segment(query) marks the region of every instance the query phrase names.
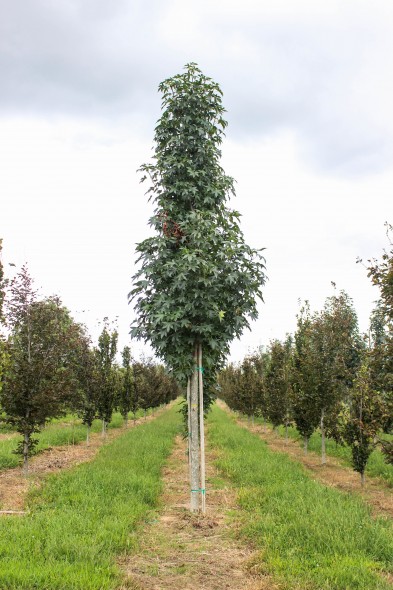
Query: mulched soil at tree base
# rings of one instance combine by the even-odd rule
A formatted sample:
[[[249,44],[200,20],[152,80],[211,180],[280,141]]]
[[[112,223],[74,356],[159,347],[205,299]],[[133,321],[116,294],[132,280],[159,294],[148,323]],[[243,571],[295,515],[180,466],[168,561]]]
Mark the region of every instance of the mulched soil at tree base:
[[[188,467],[186,451],[186,441],[178,436],[173,452],[163,473],[164,483],[164,492],[161,500],[162,512],[147,525],[141,529],[137,553],[120,561],[120,565],[129,578],[125,587],[143,590],[193,590],[197,589],[220,590],[273,590],[277,588],[269,577],[252,574],[253,564],[256,560],[253,551],[234,539],[228,520],[227,513],[237,509],[235,490],[228,485],[215,489],[211,482],[219,475],[214,466],[214,452],[208,448],[206,453],[207,473],[207,512],[205,516],[189,513],[189,496]]]

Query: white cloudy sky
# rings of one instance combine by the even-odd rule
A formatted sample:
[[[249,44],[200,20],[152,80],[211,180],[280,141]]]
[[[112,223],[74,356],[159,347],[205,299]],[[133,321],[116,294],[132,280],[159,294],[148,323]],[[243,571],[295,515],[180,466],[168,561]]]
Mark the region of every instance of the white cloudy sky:
[[[159,81],[181,72],[185,63],[194,61],[222,87],[229,125],[223,151],[223,167],[237,182],[237,195],[231,204],[243,214],[242,226],[248,242],[255,247],[265,247],[269,281],[265,289],[265,302],[251,332],[233,345],[233,359],[240,359],[248,349],[295,330],[298,299],[309,299],[314,310],[321,307],[325,298],[332,294],[331,280],[353,297],[362,330],[366,330],[370,311],[378,293],[371,287],[365,268],[355,263],[357,257],[378,257],[386,243],[383,222],[393,220],[391,189],[393,181],[393,2],[387,0],[157,0],[0,0],[0,235],[4,240],[4,263],[27,264],[43,294],[58,293],[77,318],[86,322],[93,336],[97,335],[97,322],[105,316],[118,317],[121,347],[127,343],[132,310],[126,303],[135,261],[134,245],[148,235],[147,221],[151,211],[135,170],[151,156],[155,123],[160,115]]]

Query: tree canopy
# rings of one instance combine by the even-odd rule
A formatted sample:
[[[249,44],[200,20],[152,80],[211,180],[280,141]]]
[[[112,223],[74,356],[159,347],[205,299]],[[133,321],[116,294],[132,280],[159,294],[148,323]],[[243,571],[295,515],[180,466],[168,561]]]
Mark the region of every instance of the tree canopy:
[[[134,286],[128,298],[136,300],[136,320],[131,332],[133,336],[150,342],[156,354],[162,358],[183,381],[192,373],[194,364],[192,350],[195,343],[202,343],[204,350],[204,366],[210,376],[228,352],[230,342],[249,325],[249,320],[257,317],[256,297],[262,297],[261,288],[265,281],[264,262],[261,253],[246,244],[239,225],[239,213],[226,207],[226,202],[234,189],[234,180],[225,174],[219,163],[221,152],[219,148],[227,125],[223,118],[222,93],[217,83],[204,75],[195,64],[188,64],[183,73],[166,80],[160,84],[163,114],[156,127],[154,162],[140,167],[144,175],[142,180],[151,179],[147,193],[157,207],[149,222],[156,233],[136,246],[141,266],[133,278]]]

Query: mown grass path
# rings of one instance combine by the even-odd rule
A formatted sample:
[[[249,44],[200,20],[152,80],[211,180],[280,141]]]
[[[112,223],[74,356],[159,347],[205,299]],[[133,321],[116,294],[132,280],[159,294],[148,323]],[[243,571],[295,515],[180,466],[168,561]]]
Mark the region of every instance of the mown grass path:
[[[310,451],[305,455],[303,450],[296,441],[290,438],[286,440],[267,426],[266,430],[261,424],[252,424],[245,419],[235,418],[238,424],[256,434],[268,443],[269,447],[274,451],[285,453],[292,459],[302,464],[310,473],[314,479],[320,481],[326,485],[351,493],[355,493],[361,496],[372,508],[374,515],[387,515],[393,518],[393,490],[385,480],[375,477],[367,477],[365,486],[361,487],[360,476],[352,468],[345,465],[339,459],[332,457],[327,457],[327,465],[321,465],[320,454]],[[235,415],[223,402],[219,402],[219,406],[233,416]]]
[[[120,554],[130,551],[135,543],[135,537],[141,529],[141,523],[156,505],[161,489],[161,470],[172,448],[174,438],[180,427],[180,418],[176,407],[172,407],[155,420],[128,431],[100,449],[94,460],[80,465],[63,473],[49,476],[42,487],[29,497],[30,514],[23,517],[0,519],[0,588],[10,590],[111,590],[121,584],[123,576],[115,561]]]
[[[160,509],[147,528],[143,531],[134,554],[123,559],[121,564],[129,579],[127,587],[139,590],[271,590],[276,588],[269,576],[256,576],[246,567],[253,554],[248,544],[234,538],[232,529],[228,521],[228,512],[237,509],[236,492],[230,482],[219,476],[214,465],[217,455],[210,445],[207,449],[207,516],[193,515],[189,512],[189,498],[188,465],[186,452],[187,446],[186,442],[180,435],[163,473],[164,490],[160,503]]]
[[[333,489],[313,480],[302,465],[292,460],[285,454],[272,451],[261,438],[236,424],[234,418],[215,406],[209,420],[209,433],[210,441],[218,451],[217,468],[239,488],[237,498],[240,508],[234,517],[234,525],[238,526],[240,536],[261,551],[259,557],[255,559],[255,568],[261,572],[271,575],[280,588],[310,590],[383,590],[392,589],[393,559],[393,530],[391,518],[372,518],[370,510],[360,498]]]

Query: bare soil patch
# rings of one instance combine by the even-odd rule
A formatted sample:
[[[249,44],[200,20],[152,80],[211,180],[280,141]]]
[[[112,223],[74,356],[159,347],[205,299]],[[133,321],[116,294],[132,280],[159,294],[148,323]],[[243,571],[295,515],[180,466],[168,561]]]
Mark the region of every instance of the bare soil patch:
[[[232,527],[228,519],[228,511],[237,510],[235,491],[221,479],[213,463],[215,456],[211,449],[207,448],[207,515],[197,515],[189,513],[189,497],[188,466],[186,450],[186,441],[177,436],[174,450],[163,473],[164,483],[164,491],[161,500],[162,510],[155,520],[148,524],[141,534],[138,554],[124,558],[120,564],[127,576],[126,587],[136,590],[193,590],[197,589],[220,590],[226,589],[237,590],[273,590],[277,588],[267,576],[254,575],[252,566],[255,553],[234,538]]]
[[[393,492],[382,479],[368,477],[364,487],[361,486],[359,474],[342,464],[337,458],[327,456],[327,465],[322,465],[320,456],[314,452],[309,451],[307,455],[295,440],[291,439],[285,440],[285,438],[276,433],[268,426],[265,431],[263,426],[250,424],[245,420],[237,418],[237,423],[258,435],[268,443],[269,447],[274,451],[285,453],[293,459],[301,463],[312,473],[312,477],[326,485],[337,488],[350,493],[358,493],[371,506],[373,514],[393,517]],[[220,400],[217,405],[228,412],[232,411]]]
[[[0,516],[19,514],[24,511],[26,496],[31,486],[39,487],[47,474],[61,471],[93,459],[102,445],[125,433],[126,427],[115,429],[109,429],[105,438],[95,433],[91,434],[89,447],[83,442],[77,444],[49,448],[29,460],[29,474],[25,476],[20,467],[16,468],[6,469],[0,472]],[[146,420],[142,418],[134,421],[129,421],[129,428],[142,423]],[[152,420],[154,416],[147,416],[146,421]]]
[[[9,440],[15,438],[16,438],[17,434],[13,432],[9,432],[11,433],[0,433],[0,441],[3,440]]]

